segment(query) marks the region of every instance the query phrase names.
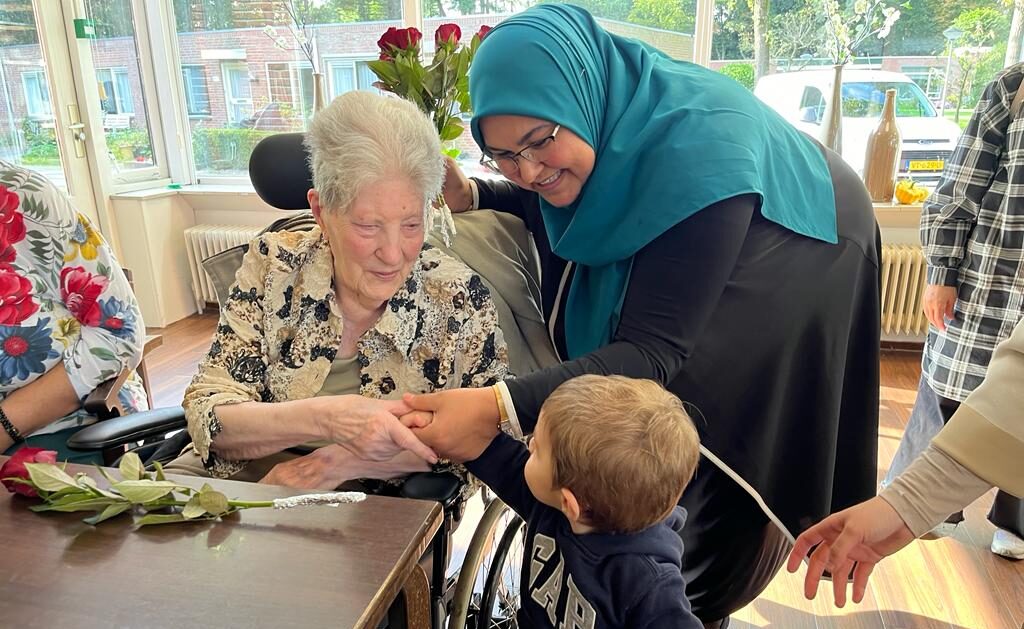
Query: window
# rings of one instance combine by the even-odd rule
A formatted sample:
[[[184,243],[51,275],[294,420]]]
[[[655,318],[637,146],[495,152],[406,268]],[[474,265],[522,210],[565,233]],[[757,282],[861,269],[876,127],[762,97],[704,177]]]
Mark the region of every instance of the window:
[[[893,89],[897,91],[895,106],[897,117],[937,117],[937,113],[922,90],[916,83],[884,82],[864,82],[844,83],[842,87],[843,115],[848,117],[869,118],[879,118],[884,105],[886,90]]]
[[[237,124],[253,115],[253,102],[247,63],[224,63],[222,67],[228,122]]]
[[[142,69],[144,65],[139,56],[140,47],[136,39],[136,17],[132,0],[84,0],[85,17],[93,21],[97,37],[79,41],[89,47],[94,66],[94,80],[103,115],[102,128],[115,183],[122,184],[158,179],[166,174],[160,161],[162,143],[151,134],[151,125],[160,123],[158,119],[150,119],[143,85],[152,85],[152,77],[144,78]]]
[[[182,75],[187,112],[190,117],[199,116],[206,116],[210,114],[210,103],[204,65],[188,65],[182,67]]]
[[[179,57],[188,112],[189,133],[196,172],[200,180],[216,177],[245,178],[251,148],[267,134],[304,130],[313,107],[313,64],[297,46],[288,14],[280,9],[286,3],[263,0],[172,0]],[[402,27],[402,1],[358,2],[327,0],[320,2],[290,2],[307,26],[306,35],[316,41],[317,57],[315,61],[321,72],[325,100],[350,89],[370,89],[372,75],[361,61],[377,58],[377,40],[389,26]]]
[[[332,99],[343,93],[354,90],[366,90],[379,92],[373,85],[378,79],[366,63],[370,60],[333,59],[328,61],[328,75],[330,79],[328,86],[328,99]]]
[[[96,74],[101,102],[101,107],[106,114],[127,114],[134,113],[134,107],[127,69],[123,68],[101,68],[96,70]]]
[[[52,110],[48,88],[44,74],[41,70],[22,73],[22,79],[26,102],[26,112],[30,118],[52,118]]]
[[[801,120],[805,122],[816,122],[820,120],[823,115],[825,105],[825,101],[822,93],[818,88],[811,86],[806,86],[800,102],[800,110]]]
[[[932,66],[905,66],[901,66],[901,71],[914,81],[925,93],[931,102],[936,103],[941,99],[942,93],[943,78],[944,68]]]

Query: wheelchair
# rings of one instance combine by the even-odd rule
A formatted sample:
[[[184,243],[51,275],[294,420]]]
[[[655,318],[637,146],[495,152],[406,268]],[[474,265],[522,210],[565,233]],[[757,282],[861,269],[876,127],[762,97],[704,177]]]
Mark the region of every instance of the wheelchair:
[[[525,533],[523,520],[485,488],[467,500],[462,499],[462,483],[452,474],[419,473],[411,475],[393,495],[415,499],[433,500],[443,505],[443,523],[431,543],[429,554],[421,563],[429,563],[428,577],[430,586],[432,626],[436,629],[476,629],[517,627],[515,616],[519,606],[519,577]],[[127,451],[134,451],[149,467],[155,462],[166,463],[175,458],[189,442],[184,412],[181,407],[159,409],[108,419],[84,428],[67,440],[70,449],[103,452],[105,463],[113,465]],[[306,193],[313,185],[302,133],[285,133],[266,137],[257,144],[250,159],[250,177],[257,194],[272,207],[285,210],[309,210]],[[215,255],[203,262],[222,301],[248,246],[241,246]],[[458,568],[450,573],[448,564],[452,553],[452,540],[464,518],[467,503],[472,501],[480,512],[479,521],[469,540],[466,554]],[[310,230],[316,223],[307,211],[273,222],[264,232],[284,230]],[[390,612],[385,626],[399,628],[405,624],[400,601]]]

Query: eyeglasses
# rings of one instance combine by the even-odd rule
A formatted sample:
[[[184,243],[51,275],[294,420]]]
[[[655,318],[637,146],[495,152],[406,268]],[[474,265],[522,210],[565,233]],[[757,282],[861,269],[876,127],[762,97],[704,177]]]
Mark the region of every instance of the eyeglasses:
[[[544,160],[560,129],[560,124],[556,124],[550,135],[530,144],[515,154],[507,155],[483,155],[479,163],[496,174],[513,175],[519,172],[519,157],[534,163],[539,163]]]

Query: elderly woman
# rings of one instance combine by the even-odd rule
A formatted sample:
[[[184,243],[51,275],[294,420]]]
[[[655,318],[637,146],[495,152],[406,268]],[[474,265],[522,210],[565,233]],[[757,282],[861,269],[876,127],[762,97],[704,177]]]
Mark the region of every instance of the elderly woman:
[[[185,394],[184,405],[196,456],[211,475],[309,488],[332,488],[347,480],[359,478],[387,479],[429,469],[437,457],[397,419],[411,410],[396,399],[405,391],[432,392],[449,388],[487,386],[502,380],[507,372],[507,353],[492,299],[482,280],[465,265],[423,243],[432,201],[441,190],[445,170],[439,141],[429,120],[410,102],[354,91],[336,99],[314,118],[307,137],[315,186],[307,195],[319,228],[308,232],[271,232],[255,241],[246,255],[221,316],[212,346]],[[284,451],[312,441],[324,446],[301,458]],[[180,457],[175,467],[188,466]]]
[[[59,459],[80,463],[101,462],[100,452],[77,452],[65,448],[68,437],[97,419],[83,409],[83,399],[99,385],[138,365],[141,359],[145,329],[132,289],[113,252],[84,215],[78,213],[67,196],[39,174],[0,160],[0,427],[0,454],[11,454],[23,444],[57,451]],[[117,394],[125,413],[148,409],[147,397],[141,381],[133,371]]]

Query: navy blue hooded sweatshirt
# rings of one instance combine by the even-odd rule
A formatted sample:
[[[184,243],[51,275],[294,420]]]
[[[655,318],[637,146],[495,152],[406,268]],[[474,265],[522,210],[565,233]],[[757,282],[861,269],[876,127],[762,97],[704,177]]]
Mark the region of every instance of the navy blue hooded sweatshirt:
[[[703,629],[703,625],[691,612],[681,571],[682,543],[678,533],[685,521],[686,511],[679,507],[664,521],[633,534],[574,534],[564,514],[539,502],[528,489],[523,471],[530,454],[525,445],[504,434],[499,434],[480,457],[465,466],[526,521],[527,528],[521,577],[521,608],[518,615],[519,626],[532,628],[557,627],[588,629],[634,628],[639,629],[670,628]]]

